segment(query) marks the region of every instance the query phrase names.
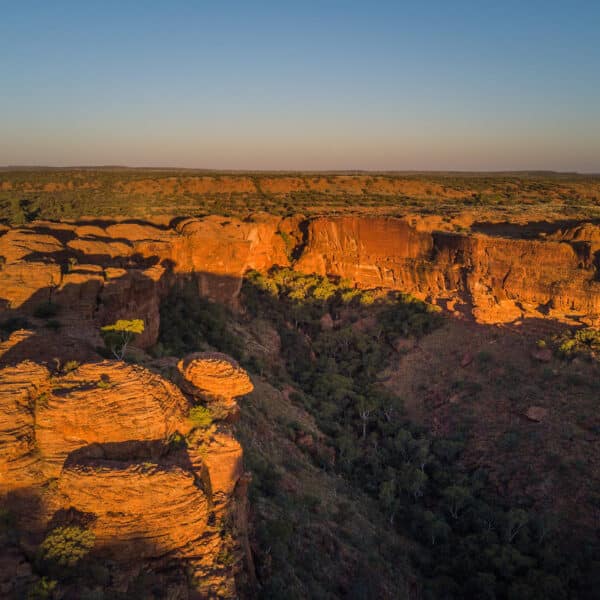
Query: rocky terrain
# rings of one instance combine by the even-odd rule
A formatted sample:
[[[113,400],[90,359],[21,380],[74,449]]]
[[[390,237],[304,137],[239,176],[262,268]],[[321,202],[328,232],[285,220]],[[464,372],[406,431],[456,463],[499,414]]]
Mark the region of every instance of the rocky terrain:
[[[589,222],[569,223],[546,223],[543,229],[532,234],[531,226],[504,227],[471,223],[470,228],[457,233],[455,222],[423,217],[334,217],[305,220],[301,217],[282,218],[259,214],[244,221],[213,216],[200,219],[176,220],[171,228],[133,221],[78,224],[36,222],[26,227],[5,230],[0,239],[0,256],[4,257],[0,278],[0,302],[11,315],[32,313],[46,301],[64,308],[79,335],[87,330],[81,323],[102,324],[116,317],[138,315],[148,324],[138,345],[148,347],[155,344],[159,325],[158,312],[161,295],[179,278],[194,274],[201,295],[234,306],[245,271],[293,264],[300,272],[337,275],[363,287],[379,287],[402,290],[485,323],[508,322],[525,317],[550,318],[594,324],[600,305],[596,255],[600,248],[600,227]]]
[[[4,510],[10,511],[12,527],[19,532],[18,544],[3,540],[2,597],[20,597],[40,583],[32,569],[39,544],[52,532],[75,526],[89,532],[94,542],[87,559],[113,565],[99,582],[89,575],[82,581],[76,578],[62,590],[66,597],[80,598],[84,587],[91,594],[97,585],[115,597],[134,594],[133,583],[146,568],[157,574],[163,597],[178,598],[205,597],[237,597],[235,579],[244,562],[244,552],[236,540],[244,540],[246,516],[241,448],[226,421],[198,429],[189,410],[202,401],[222,406],[220,415],[234,414],[235,397],[253,390],[249,378],[240,386],[238,376],[227,377],[238,368],[229,357],[197,354],[187,359],[188,371],[181,375],[187,394],[154,371],[116,361],[95,361],[72,367],[70,371],[50,371],[47,365],[27,360],[0,370],[0,488]],[[205,371],[212,372],[217,363],[221,374],[218,389],[211,389],[210,401],[195,385]]]
[[[266,559],[256,569],[253,557],[257,550],[247,518],[249,476],[244,473],[242,447],[233,433],[241,413],[235,398],[251,393],[254,385],[247,372],[211,342],[209,350],[179,357],[151,354],[161,339],[161,311],[168,295],[191,285],[196,294],[245,316],[242,287],[248,271],[265,273],[274,267],[288,267],[299,273],[326,275],[357,289],[398,290],[442,308],[461,331],[443,365],[434,359],[435,344],[393,341],[397,358],[381,379],[385,387],[408,398],[426,397],[406,409],[434,429],[449,430],[451,406],[468,395],[464,388],[448,389],[442,378],[430,374],[469,366],[494,338],[484,327],[503,324],[517,330],[531,324],[540,338],[564,326],[597,326],[600,313],[600,226],[591,220],[527,223],[481,222],[466,212],[447,218],[411,214],[403,217],[371,216],[286,217],[257,213],[243,220],[233,217],[176,218],[164,224],[133,219],[83,219],[73,223],[35,220],[21,226],[3,227],[0,236],[0,492],[11,525],[0,536],[3,551],[0,590],[4,597],[19,597],[46,582],[41,575],[49,568],[39,554],[53,532],[77,527],[93,540],[81,563],[86,566],[86,594],[100,588],[117,598],[158,588],[157,597],[185,598],[253,596]],[[294,386],[272,388],[265,374],[292,368],[279,362],[286,342],[263,318],[233,329],[233,335],[251,350],[253,365],[268,364],[273,371],[257,366],[252,374],[263,395],[277,397],[273,405],[287,406],[305,426],[294,434],[287,461],[299,450],[330,470],[340,458],[311,418],[292,404]],[[99,328],[120,319],[143,319],[145,326],[125,362],[104,358]],[[242,410],[241,436],[252,451],[278,453],[286,442],[254,409]],[[325,314],[319,322],[322,332],[351,327],[354,334],[374,329],[375,317]],[[531,421],[558,428],[559,413],[530,402],[518,410]],[[480,423],[512,408],[490,401],[476,411]],[[262,179],[260,185],[276,194],[280,185],[302,188],[307,184],[290,179]],[[78,598],[83,581],[68,577],[59,597]],[[290,491],[308,484],[299,474],[283,479]],[[484,441],[466,457],[472,461],[493,451]],[[510,378],[509,368],[481,377],[480,387],[495,378]],[[537,348],[534,363],[555,366],[543,348]],[[340,485],[323,478],[319,485],[335,496]],[[142,180],[127,185],[144,194],[152,184]],[[419,598],[408,573],[403,587]],[[225,182],[233,187],[257,185],[250,180]],[[266,440],[259,441],[249,423],[259,426]],[[578,460],[585,455],[587,446],[575,444]],[[350,550],[342,562],[350,569],[353,559]],[[192,185],[163,180],[160,185]],[[518,343],[519,333],[502,347]],[[467,340],[478,349],[461,347]],[[326,179],[310,185],[328,186]],[[201,180],[202,191],[212,183]],[[260,505],[258,515],[270,512]]]

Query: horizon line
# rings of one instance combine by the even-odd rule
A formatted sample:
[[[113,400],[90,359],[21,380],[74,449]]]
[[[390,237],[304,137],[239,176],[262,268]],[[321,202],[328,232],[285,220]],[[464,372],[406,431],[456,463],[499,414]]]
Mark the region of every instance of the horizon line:
[[[160,171],[183,171],[213,173],[244,174],[250,173],[269,174],[301,174],[305,173],[326,174],[375,174],[408,175],[433,174],[444,175],[537,175],[564,175],[587,176],[600,176],[600,171],[582,171],[546,169],[509,169],[487,170],[453,169],[366,169],[362,168],[330,169],[256,169],[166,166],[138,166],[101,164],[95,165],[62,165],[58,166],[44,165],[25,165],[21,164],[9,165],[0,165],[0,171],[21,170],[19,171],[36,170],[60,171],[65,170],[117,170]]]

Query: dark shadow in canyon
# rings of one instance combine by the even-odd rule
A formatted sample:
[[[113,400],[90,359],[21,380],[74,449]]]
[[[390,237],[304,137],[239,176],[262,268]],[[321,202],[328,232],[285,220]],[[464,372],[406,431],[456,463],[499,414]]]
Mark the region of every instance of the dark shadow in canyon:
[[[498,222],[476,221],[470,225],[470,229],[476,233],[483,233],[490,236],[517,239],[543,239],[543,236],[556,233],[561,230],[573,228],[586,223],[596,225],[600,225],[600,219],[566,219],[550,221],[530,221],[522,224],[507,222]]]

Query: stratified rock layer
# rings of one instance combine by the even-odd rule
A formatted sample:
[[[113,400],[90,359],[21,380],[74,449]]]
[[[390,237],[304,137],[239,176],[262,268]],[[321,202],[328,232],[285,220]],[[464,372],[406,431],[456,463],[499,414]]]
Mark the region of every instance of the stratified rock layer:
[[[201,352],[188,355],[178,363],[178,369],[184,380],[186,390],[193,394],[199,393],[211,397],[218,397],[230,399],[250,393],[253,389],[253,385],[246,371],[240,367],[235,361],[226,355],[219,353]]]
[[[50,476],[57,476],[68,454],[90,444],[123,443],[129,442],[132,446],[141,441],[151,441],[166,442],[174,432],[185,433],[189,428],[187,419],[188,403],[176,386],[143,368],[114,361],[104,361],[99,363],[85,364],[61,379],[59,386],[54,387],[36,411],[36,437],[38,446]]]
[[[240,568],[238,547],[234,538],[222,539],[220,524],[232,510],[232,495],[242,474],[242,450],[226,424],[216,424],[206,430],[198,428],[184,443],[182,435],[190,434],[189,403],[178,387],[145,368],[112,360],[81,365],[67,374],[51,376],[47,368],[29,360],[0,370],[0,501],[11,510],[22,533],[21,545],[33,554],[48,529],[62,524],[79,523],[93,532],[95,541],[92,553],[120,565],[113,593],[127,591],[127,573],[149,565],[165,566],[175,561],[195,579],[195,587],[205,597],[236,598],[235,575]],[[241,374],[236,371],[219,377],[225,396],[241,390]],[[224,568],[218,559],[225,552],[238,557]],[[5,593],[19,593],[9,580]],[[221,362],[234,365],[226,356],[220,356]],[[186,598],[188,581],[182,583]],[[12,340],[29,339],[21,335]]]
[[[169,552],[184,552],[198,542],[205,530],[208,516],[208,498],[199,485],[193,472],[176,466],[167,467],[154,464],[141,464],[119,461],[88,459],[72,465],[66,465],[59,479],[58,494],[63,505],[96,517],[88,527],[94,532],[98,551],[108,553],[116,558],[136,559],[160,556]]]
[[[385,287],[405,291],[452,308],[458,308],[482,322],[506,322],[525,316],[565,318],[577,318],[594,324],[600,314],[600,282],[591,257],[595,249],[596,227],[590,225],[585,231],[578,230],[577,242],[566,232],[551,239],[515,239],[473,233],[469,234],[424,231],[419,227],[413,226],[408,219],[343,217],[314,219],[309,225],[307,242],[296,267],[299,271],[343,276],[364,287]]]
[[[50,374],[46,368],[27,360],[15,367],[8,367],[0,370],[0,493],[29,485],[36,480],[39,474],[39,457],[35,450],[36,443],[35,430],[35,410],[36,400],[48,385]]]

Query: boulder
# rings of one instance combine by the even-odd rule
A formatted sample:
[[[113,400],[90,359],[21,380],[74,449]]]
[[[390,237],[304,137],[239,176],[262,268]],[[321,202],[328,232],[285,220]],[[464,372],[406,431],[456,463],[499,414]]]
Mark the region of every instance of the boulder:
[[[545,408],[537,406],[530,406],[525,413],[525,416],[530,420],[536,422],[540,422],[544,421],[548,414],[548,410]]]
[[[186,391],[194,395],[201,395],[210,398],[219,398],[230,399],[250,393],[254,387],[246,371],[239,366],[236,361],[224,354],[218,353],[202,352],[188,355],[178,363],[178,369],[182,377]]]

